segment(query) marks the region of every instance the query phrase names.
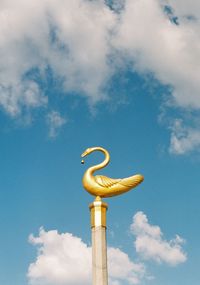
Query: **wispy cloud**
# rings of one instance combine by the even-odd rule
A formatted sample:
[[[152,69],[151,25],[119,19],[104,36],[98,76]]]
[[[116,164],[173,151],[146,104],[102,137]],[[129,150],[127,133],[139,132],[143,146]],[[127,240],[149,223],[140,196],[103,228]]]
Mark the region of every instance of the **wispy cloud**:
[[[52,112],[48,113],[46,118],[48,127],[49,127],[49,137],[54,138],[58,135],[58,133],[62,126],[66,124],[67,120],[63,117],[62,117],[58,111],[50,111]]]
[[[173,124],[172,129],[169,151],[173,154],[180,155],[199,149],[200,149],[200,129],[184,125],[183,121],[179,119],[176,119]]]
[[[137,252],[140,256],[146,260],[153,260],[159,263],[163,262],[172,266],[178,265],[179,264],[185,262],[187,258],[185,253],[183,252],[182,245],[185,241],[179,236],[177,234],[175,238],[168,241],[164,239],[163,234],[159,226],[149,224],[147,217],[143,212],[137,212],[133,218],[133,222],[130,227],[131,231],[136,237],[134,244]]]
[[[22,82],[16,82],[12,84],[7,85],[9,86],[3,85],[2,86],[0,81],[0,105],[13,117],[21,115],[23,109],[30,110],[30,109],[45,106],[48,104],[48,97],[44,95],[42,91],[40,89],[37,83],[31,80],[25,80]]]

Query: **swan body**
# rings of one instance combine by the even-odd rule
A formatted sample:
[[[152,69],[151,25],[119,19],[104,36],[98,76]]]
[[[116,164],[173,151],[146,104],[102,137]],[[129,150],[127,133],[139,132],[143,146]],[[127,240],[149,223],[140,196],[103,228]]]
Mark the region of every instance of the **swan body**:
[[[120,179],[115,179],[100,175],[93,176],[94,172],[105,167],[109,162],[110,160],[110,156],[108,152],[108,151],[101,147],[91,147],[93,148],[88,148],[80,157],[84,157],[91,153],[95,151],[100,151],[104,153],[105,157],[104,161],[101,163],[97,165],[91,167],[87,169],[84,175],[82,180],[83,186],[90,194],[94,196],[105,197],[110,197],[119,195],[124,193],[130,190],[135,187],[139,184],[144,180],[143,176],[139,174],[131,176],[126,178]]]

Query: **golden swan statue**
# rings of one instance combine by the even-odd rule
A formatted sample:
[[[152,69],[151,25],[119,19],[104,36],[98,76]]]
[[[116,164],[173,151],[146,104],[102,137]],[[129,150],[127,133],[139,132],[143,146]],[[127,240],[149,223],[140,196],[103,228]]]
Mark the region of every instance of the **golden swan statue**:
[[[105,198],[119,195],[124,193],[130,190],[135,187],[139,184],[144,180],[143,176],[139,174],[131,176],[126,178],[120,179],[115,179],[100,175],[93,176],[94,172],[107,166],[110,160],[110,156],[107,150],[101,147],[90,147],[92,148],[87,148],[82,154],[81,156],[82,158],[86,156],[95,151],[100,151],[104,153],[105,157],[104,161],[101,163],[97,165],[91,167],[87,169],[84,175],[82,180],[83,186],[87,192],[88,191],[91,195],[98,197],[105,197]],[[82,160],[82,163],[84,163],[84,160]]]

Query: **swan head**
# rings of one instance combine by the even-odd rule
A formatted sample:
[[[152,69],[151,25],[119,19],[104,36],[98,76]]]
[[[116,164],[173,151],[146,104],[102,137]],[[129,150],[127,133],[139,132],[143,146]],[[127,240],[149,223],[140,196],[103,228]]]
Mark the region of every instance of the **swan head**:
[[[81,155],[82,158],[86,156],[92,152],[94,148],[87,148]]]
[[[99,151],[103,152],[106,156],[106,161],[107,159],[106,166],[109,162],[109,154],[104,148],[100,147],[89,147],[91,148],[87,148],[81,155],[82,158],[86,157],[86,156],[95,151]],[[81,163],[84,164],[84,160],[82,160]]]

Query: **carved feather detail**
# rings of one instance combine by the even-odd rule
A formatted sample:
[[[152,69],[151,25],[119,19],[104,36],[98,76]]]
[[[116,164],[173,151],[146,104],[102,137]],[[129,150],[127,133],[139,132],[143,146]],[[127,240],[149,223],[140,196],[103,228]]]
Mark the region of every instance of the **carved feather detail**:
[[[121,179],[115,179],[100,175],[97,175],[93,178],[95,178],[96,183],[103,187],[108,188],[108,189],[118,185],[119,187],[122,186],[125,188],[132,188],[134,187],[143,181],[143,177],[140,175],[136,175],[129,177]]]
[[[123,179],[115,179],[100,175],[97,175],[94,177],[96,182],[101,186],[103,187],[110,188],[121,181]]]

